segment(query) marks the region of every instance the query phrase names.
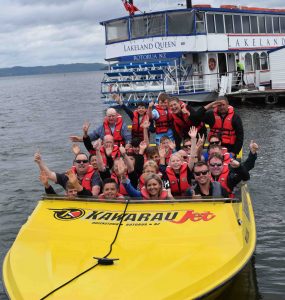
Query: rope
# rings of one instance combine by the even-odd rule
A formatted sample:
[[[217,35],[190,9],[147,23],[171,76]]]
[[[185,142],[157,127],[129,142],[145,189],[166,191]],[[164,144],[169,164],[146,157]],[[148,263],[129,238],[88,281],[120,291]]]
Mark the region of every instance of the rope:
[[[40,299],[41,300],[43,300],[50,296],[50,295],[54,293],[65,286],[66,286],[70,283],[84,274],[88,272],[100,264],[98,261],[96,264],[85,270],[58,287],[53,290]],[[111,254],[113,246],[117,239],[119,232],[121,226],[129,203],[129,200],[126,200],[126,204],[123,213],[123,215],[117,228],[115,236],[112,242],[109,247],[109,252],[103,257],[106,258]]]

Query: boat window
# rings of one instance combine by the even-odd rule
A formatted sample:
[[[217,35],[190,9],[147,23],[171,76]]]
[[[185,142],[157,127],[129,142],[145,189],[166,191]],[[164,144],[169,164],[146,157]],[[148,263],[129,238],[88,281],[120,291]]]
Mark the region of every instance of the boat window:
[[[266,29],[267,33],[273,33],[273,29],[272,18],[271,16],[267,16],[265,17],[266,23]]]
[[[215,14],[216,31],[216,33],[223,33],[225,32],[224,25],[223,15],[221,14]]]
[[[280,28],[279,17],[273,17],[273,25],[274,33],[280,33]]]
[[[250,33],[250,27],[249,16],[242,16],[243,32],[244,33]]]
[[[134,38],[146,37],[147,36],[148,20],[147,16],[143,16],[141,17],[136,17],[131,19],[131,37]]]
[[[258,29],[257,16],[250,16],[251,34],[252,33],[258,33]]]
[[[282,28],[280,28],[282,33],[285,33],[285,17],[280,17],[280,27]]]
[[[260,70],[260,60],[259,53],[254,53],[253,55],[254,69],[255,70]]]
[[[196,32],[198,33],[205,32],[205,14],[201,12],[196,12]]]
[[[226,15],[224,16],[225,20],[226,33],[234,33],[233,24],[233,16],[231,15]]]
[[[106,35],[107,43],[115,42],[120,41],[127,40],[129,39],[128,28],[128,20],[126,19],[121,19],[123,20],[118,20],[107,23],[106,24]]]
[[[208,33],[215,33],[215,27],[214,14],[207,14],[207,29]]]
[[[268,58],[266,53],[264,52],[262,52],[260,56],[261,71],[262,70],[267,70],[268,68]]]
[[[242,33],[242,32],[241,16],[240,15],[236,15],[232,16],[234,17],[234,25],[235,33]]]
[[[252,71],[253,70],[252,63],[252,57],[250,53],[246,53],[245,58],[245,71],[248,72]]]
[[[258,17],[259,25],[259,32],[262,33],[266,33],[265,22],[265,18],[264,16],[260,16]]]
[[[194,13],[190,12],[173,12],[167,14],[168,22],[168,33],[169,35],[182,34],[192,34],[194,30]]]
[[[151,36],[160,36],[165,35],[165,16],[162,14],[155,14],[157,15],[152,15],[148,16],[148,35]]]

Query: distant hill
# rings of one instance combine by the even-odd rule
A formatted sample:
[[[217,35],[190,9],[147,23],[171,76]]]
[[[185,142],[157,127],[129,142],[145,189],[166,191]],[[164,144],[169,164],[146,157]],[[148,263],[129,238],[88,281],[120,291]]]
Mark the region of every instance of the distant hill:
[[[17,66],[10,68],[0,68],[0,75],[1,77],[6,76],[16,76],[31,75],[48,74],[59,73],[82,72],[95,71],[107,69],[107,65],[106,64],[98,63],[76,63],[72,64],[62,64],[51,66],[45,66],[27,67],[23,67]]]

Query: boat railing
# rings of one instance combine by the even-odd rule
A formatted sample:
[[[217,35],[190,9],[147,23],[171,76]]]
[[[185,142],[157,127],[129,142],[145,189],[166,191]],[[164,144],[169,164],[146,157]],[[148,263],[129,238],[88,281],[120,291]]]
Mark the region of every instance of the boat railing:
[[[62,201],[81,201],[105,203],[128,203],[126,202],[133,203],[141,204],[154,203],[189,203],[187,202],[194,203],[203,203],[207,202],[207,203],[211,202],[218,203],[237,203],[241,202],[241,198],[226,198],[208,197],[190,198],[185,198],[185,196],[179,196],[174,199],[167,199],[163,200],[157,199],[150,199],[144,200],[141,198],[134,198],[126,197],[126,199],[104,199],[104,200],[94,197],[78,196],[74,198],[69,197],[65,196],[55,195],[43,195],[42,198],[43,201],[47,200]]]

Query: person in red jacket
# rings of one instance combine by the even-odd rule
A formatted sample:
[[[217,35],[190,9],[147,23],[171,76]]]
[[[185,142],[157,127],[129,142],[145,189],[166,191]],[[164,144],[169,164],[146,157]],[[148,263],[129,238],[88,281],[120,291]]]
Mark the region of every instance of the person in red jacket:
[[[239,153],[243,145],[244,133],[242,121],[240,117],[236,112],[234,108],[230,105],[226,97],[222,96],[215,101],[210,103],[199,109],[196,113],[196,117],[210,126],[210,131],[208,135],[208,141],[210,136],[214,134],[220,136],[222,141],[222,146],[227,148],[229,153],[235,156]]]
[[[75,157],[73,162],[72,171],[76,176],[79,182],[83,187],[91,192],[95,196],[99,195],[101,184],[101,179],[99,175],[89,163],[87,155],[83,153],[78,153]],[[61,185],[66,190],[66,185],[69,179],[66,173],[58,173],[51,171],[43,161],[39,152],[36,152],[34,156],[34,160],[39,166],[40,170],[45,172],[50,180],[57,184]]]

